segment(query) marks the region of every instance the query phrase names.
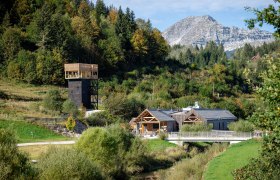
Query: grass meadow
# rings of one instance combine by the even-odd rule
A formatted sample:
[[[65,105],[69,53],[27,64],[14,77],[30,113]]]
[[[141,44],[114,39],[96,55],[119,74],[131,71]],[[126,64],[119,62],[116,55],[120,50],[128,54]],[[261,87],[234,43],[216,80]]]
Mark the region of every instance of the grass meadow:
[[[12,129],[15,133],[19,143],[31,142],[46,141],[54,141],[65,140],[69,140],[69,138],[65,137],[54,132],[48,129],[34,124],[28,123],[24,121],[14,121],[4,120],[0,120],[0,128],[8,128]]]
[[[246,141],[235,144],[231,146],[223,153],[216,157],[212,160],[210,161],[206,170],[204,174],[204,179],[207,180],[229,180],[233,179],[232,172],[236,169],[240,168],[244,166],[248,163],[250,159],[258,156],[260,148],[261,148],[261,142],[257,140],[248,140],[250,141]]]
[[[147,145],[147,147],[150,152],[153,151],[151,152],[158,151],[163,151],[167,149],[167,148],[176,147],[177,147],[177,145],[164,140],[158,139],[149,139],[151,140],[147,140],[145,141]]]

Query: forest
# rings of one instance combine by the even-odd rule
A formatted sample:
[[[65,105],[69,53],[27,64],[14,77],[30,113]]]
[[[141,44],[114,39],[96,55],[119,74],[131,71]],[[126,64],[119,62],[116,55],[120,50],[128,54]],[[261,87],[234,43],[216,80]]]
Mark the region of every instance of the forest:
[[[227,109],[240,118],[245,118],[252,114],[258,104],[253,93],[262,83],[261,74],[267,69],[267,62],[262,57],[279,49],[280,45],[279,40],[256,48],[247,43],[243,48],[238,49],[229,58],[225,53],[223,45],[210,42],[204,47],[189,47],[177,45],[170,47],[161,35],[160,31],[152,26],[151,21],[136,18],[133,11],[127,8],[108,6],[101,0],[95,2],[82,0],[13,0],[0,3],[0,61],[1,77],[21,82],[38,85],[49,84],[63,86],[68,86],[64,78],[63,63],[94,63],[99,65],[99,77],[100,107],[108,110],[112,114],[128,120],[145,108],[181,108],[192,104],[197,100],[203,107],[212,108],[220,108]]]

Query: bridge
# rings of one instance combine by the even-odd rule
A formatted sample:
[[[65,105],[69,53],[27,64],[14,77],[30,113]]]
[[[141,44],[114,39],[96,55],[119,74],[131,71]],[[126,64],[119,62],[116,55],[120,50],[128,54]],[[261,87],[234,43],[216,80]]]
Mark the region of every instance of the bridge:
[[[249,132],[245,132],[225,131],[216,131],[212,130],[214,131],[204,132],[174,132],[168,133],[168,137],[165,139],[168,141],[176,143],[191,142],[229,142],[233,143],[236,142],[245,141],[254,138],[262,137],[262,134],[258,134]]]

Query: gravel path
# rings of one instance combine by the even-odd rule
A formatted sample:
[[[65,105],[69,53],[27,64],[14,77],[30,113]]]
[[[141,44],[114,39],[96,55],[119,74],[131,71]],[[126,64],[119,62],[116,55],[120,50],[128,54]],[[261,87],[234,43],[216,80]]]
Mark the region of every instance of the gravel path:
[[[71,144],[75,144],[75,141],[71,140],[73,141],[58,141],[46,142],[42,142],[26,143],[20,143],[16,145],[19,147],[27,146],[46,145],[64,145]]]

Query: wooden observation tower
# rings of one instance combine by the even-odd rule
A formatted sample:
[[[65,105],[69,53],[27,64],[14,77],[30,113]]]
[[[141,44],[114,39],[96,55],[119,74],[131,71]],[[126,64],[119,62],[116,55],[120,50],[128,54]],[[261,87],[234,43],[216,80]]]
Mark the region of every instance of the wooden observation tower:
[[[98,65],[96,64],[73,63],[72,63],[70,64],[66,64],[64,65],[65,71],[65,77],[68,81],[68,85],[69,97],[75,104],[78,107],[84,106],[88,109],[92,109],[97,110],[98,108]]]

